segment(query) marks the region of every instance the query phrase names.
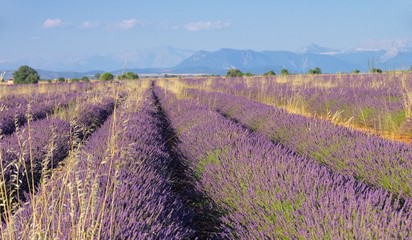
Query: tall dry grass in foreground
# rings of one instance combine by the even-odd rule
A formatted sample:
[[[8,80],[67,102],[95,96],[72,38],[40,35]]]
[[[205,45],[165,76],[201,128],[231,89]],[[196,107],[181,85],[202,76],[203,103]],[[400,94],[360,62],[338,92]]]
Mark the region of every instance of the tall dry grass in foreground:
[[[101,96],[108,97],[118,100],[120,91],[128,92],[127,101],[121,106],[115,107],[110,118],[101,126],[101,130],[93,134],[101,135],[95,137],[94,143],[78,142],[76,129],[72,129],[68,134],[70,141],[70,150],[66,158],[53,168],[47,167],[53,159],[56,146],[54,142],[56,138],[51,138],[44,148],[47,153],[41,161],[43,167],[38,185],[34,185],[34,179],[29,180],[29,191],[24,193],[26,202],[10,199],[14,195],[6,188],[4,183],[7,177],[4,175],[6,166],[0,166],[2,183],[0,190],[0,195],[2,214],[2,223],[0,227],[0,239],[59,239],[63,238],[72,239],[99,239],[107,215],[111,216],[113,212],[113,205],[108,205],[106,199],[115,199],[118,175],[122,162],[115,161],[117,156],[124,154],[125,147],[121,143],[125,128],[125,122],[118,121],[122,114],[139,108],[143,92],[151,85],[147,82],[129,82],[121,85],[114,83],[96,84],[89,90],[100,94],[90,94],[88,99],[80,99],[71,103],[68,108],[57,108],[54,114],[49,116],[50,119],[60,119],[74,123],[85,113],[84,104],[92,105],[101,104]],[[33,154],[40,149],[33,149],[36,140],[30,135],[38,129],[32,129],[30,120],[24,128],[28,134],[23,138],[16,137],[21,141],[22,151],[28,151],[29,166],[35,166]],[[15,175],[11,174],[11,178],[17,179],[13,184],[19,183],[17,172],[24,172],[26,177],[35,177],[34,169],[29,168],[22,170],[16,169]],[[31,91],[38,92],[39,88],[35,86],[17,88],[20,94],[27,94]],[[65,85],[59,84],[59,91],[76,91],[72,84]],[[0,159],[2,164],[5,152],[0,151]],[[27,152],[21,152],[20,156],[26,156]],[[19,185],[11,189],[19,190]],[[96,167],[96,158],[100,159]],[[105,170],[99,172],[99,167]],[[18,129],[16,136],[20,134]]]

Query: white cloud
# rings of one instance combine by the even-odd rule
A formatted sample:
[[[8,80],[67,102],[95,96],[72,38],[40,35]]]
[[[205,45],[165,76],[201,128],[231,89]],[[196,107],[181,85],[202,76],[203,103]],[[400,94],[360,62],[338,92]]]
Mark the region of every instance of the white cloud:
[[[118,27],[122,30],[128,30],[134,28],[134,27],[138,22],[138,20],[133,18],[133,19],[124,20],[118,24]]]
[[[196,32],[196,31],[209,30],[221,29],[225,28],[230,27],[231,24],[228,22],[223,22],[219,20],[217,21],[201,21],[189,23],[184,25],[184,27],[187,31]]]
[[[97,21],[91,22],[93,21],[86,21],[82,23],[81,26],[82,29],[91,29],[99,27],[99,23]]]
[[[55,19],[47,19],[43,24],[43,28],[49,28],[62,27],[63,25],[63,21],[61,19],[57,18]]]

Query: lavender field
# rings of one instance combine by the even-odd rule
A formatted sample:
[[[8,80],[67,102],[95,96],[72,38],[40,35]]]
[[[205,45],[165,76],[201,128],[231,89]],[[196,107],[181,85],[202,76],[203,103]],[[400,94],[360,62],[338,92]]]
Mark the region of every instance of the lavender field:
[[[75,83],[16,86],[0,86],[0,239],[412,239],[412,233],[412,87],[412,75],[405,73],[388,74],[332,75],[309,75],[232,78],[209,77]]]

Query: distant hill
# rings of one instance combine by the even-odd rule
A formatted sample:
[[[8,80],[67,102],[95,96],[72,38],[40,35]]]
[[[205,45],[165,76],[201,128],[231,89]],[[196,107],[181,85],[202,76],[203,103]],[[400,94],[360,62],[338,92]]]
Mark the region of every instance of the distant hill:
[[[313,44],[296,52],[286,51],[266,51],[242,50],[225,48],[215,51],[197,51],[177,49],[170,47],[128,51],[102,56],[92,56],[81,59],[72,58],[51,62],[40,58],[10,62],[0,62],[0,71],[9,69],[6,78],[11,76],[12,71],[23,65],[28,65],[37,69],[48,69],[54,71],[39,70],[43,79],[50,79],[59,77],[74,78],[72,77],[93,76],[96,72],[110,71],[115,74],[120,73],[124,67],[129,71],[142,74],[216,74],[223,75],[231,68],[236,68],[244,72],[250,72],[254,74],[260,74],[272,70],[279,73],[282,68],[286,68],[290,73],[306,73],[310,69],[320,67],[323,73],[351,72],[356,69],[365,72],[373,67],[385,70],[408,69],[412,64],[412,49],[394,44],[387,49],[369,48],[350,50],[345,51],[328,48]]]

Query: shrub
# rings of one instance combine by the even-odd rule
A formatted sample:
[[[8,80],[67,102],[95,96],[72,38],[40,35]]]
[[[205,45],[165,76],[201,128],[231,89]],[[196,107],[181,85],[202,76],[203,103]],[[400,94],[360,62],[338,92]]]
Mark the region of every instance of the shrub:
[[[119,80],[128,79],[128,80],[137,79],[139,78],[138,74],[137,74],[133,72],[126,72],[126,73],[119,75],[118,78]]]
[[[66,81],[66,79],[64,77],[60,77],[56,80],[61,83],[67,82]]]
[[[112,80],[114,79],[114,75],[113,74],[109,72],[107,72],[103,73],[100,77],[100,80],[107,81]]]
[[[287,69],[283,68],[284,69],[281,69],[280,73],[282,76],[289,75],[289,73]]]
[[[274,76],[277,74],[275,72],[271,70],[272,71],[269,71],[263,74],[265,76]]]
[[[377,68],[372,68],[371,72],[374,73],[382,73],[383,71],[381,69]]]
[[[356,69],[352,71],[352,73],[357,74],[361,73],[360,72],[360,70]]]
[[[84,82],[89,82],[90,80],[87,76],[83,76],[85,77],[82,77],[81,81]]]
[[[243,72],[242,72],[239,70],[235,68],[228,70],[227,75],[226,73],[226,77],[240,77],[244,76]]]
[[[322,72],[320,68],[318,67],[314,68],[316,69],[311,69],[307,72],[310,74],[322,74]]]

